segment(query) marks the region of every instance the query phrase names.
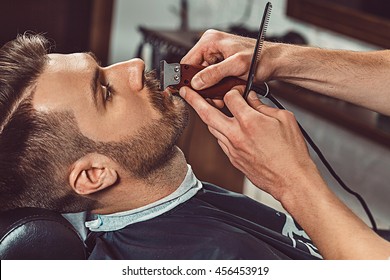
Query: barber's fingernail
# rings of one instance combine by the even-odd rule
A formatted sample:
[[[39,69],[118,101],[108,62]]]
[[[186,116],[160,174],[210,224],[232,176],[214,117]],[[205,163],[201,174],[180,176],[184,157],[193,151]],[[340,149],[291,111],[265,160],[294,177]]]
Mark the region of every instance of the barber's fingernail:
[[[198,76],[197,76],[192,79],[191,84],[195,90],[196,89],[199,90],[203,88],[205,84],[203,80]]]
[[[179,91],[180,96],[183,98],[185,98],[186,94],[186,89],[183,87],[181,87]]]

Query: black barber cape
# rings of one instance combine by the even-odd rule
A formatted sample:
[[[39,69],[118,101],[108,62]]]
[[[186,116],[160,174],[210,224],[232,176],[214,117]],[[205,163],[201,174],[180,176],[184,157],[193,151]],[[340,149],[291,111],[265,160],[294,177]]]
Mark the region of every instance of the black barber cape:
[[[117,231],[93,233],[94,246],[91,250],[90,259],[166,259],[170,260],[189,259],[315,259],[319,256],[316,248],[312,245],[311,241],[301,236],[303,231],[299,230],[293,221],[284,214],[257,202],[243,195],[228,191],[207,183],[203,183],[203,187],[195,196],[171,210],[159,216],[149,220],[129,225]],[[286,230],[286,223],[290,229],[291,223],[296,230]]]

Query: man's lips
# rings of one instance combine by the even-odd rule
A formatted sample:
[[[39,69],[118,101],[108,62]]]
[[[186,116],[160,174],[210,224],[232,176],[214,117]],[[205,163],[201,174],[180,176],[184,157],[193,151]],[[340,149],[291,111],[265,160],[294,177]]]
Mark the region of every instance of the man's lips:
[[[166,97],[169,97],[178,92],[177,90],[170,87],[167,87],[163,92],[162,90],[162,94]]]

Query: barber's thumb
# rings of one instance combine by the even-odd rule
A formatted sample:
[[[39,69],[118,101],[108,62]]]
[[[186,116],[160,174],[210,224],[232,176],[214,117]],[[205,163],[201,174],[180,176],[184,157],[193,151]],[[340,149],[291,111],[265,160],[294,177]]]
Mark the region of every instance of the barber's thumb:
[[[216,65],[211,65],[202,70],[195,75],[191,81],[191,86],[196,90],[200,90],[211,87],[212,86],[216,84],[220,81],[225,77],[222,71],[221,72],[221,68],[220,64],[214,64]]]
[[[247,98],[247,101],[250,106],[256,110],[258,110],[258,108],[264,105],[260,100],[257,95],[254,91],[250,91]]]

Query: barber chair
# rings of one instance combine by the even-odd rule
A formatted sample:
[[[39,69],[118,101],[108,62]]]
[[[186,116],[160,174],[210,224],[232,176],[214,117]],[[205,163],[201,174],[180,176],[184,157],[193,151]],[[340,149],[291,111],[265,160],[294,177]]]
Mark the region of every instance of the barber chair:
[[[3,260],[65,260],[78,260],[87,258],[87,252],[83,240],[71,224],[59,213],[44,209],[34,208],[20,208],[0,213],[0,259]]]

